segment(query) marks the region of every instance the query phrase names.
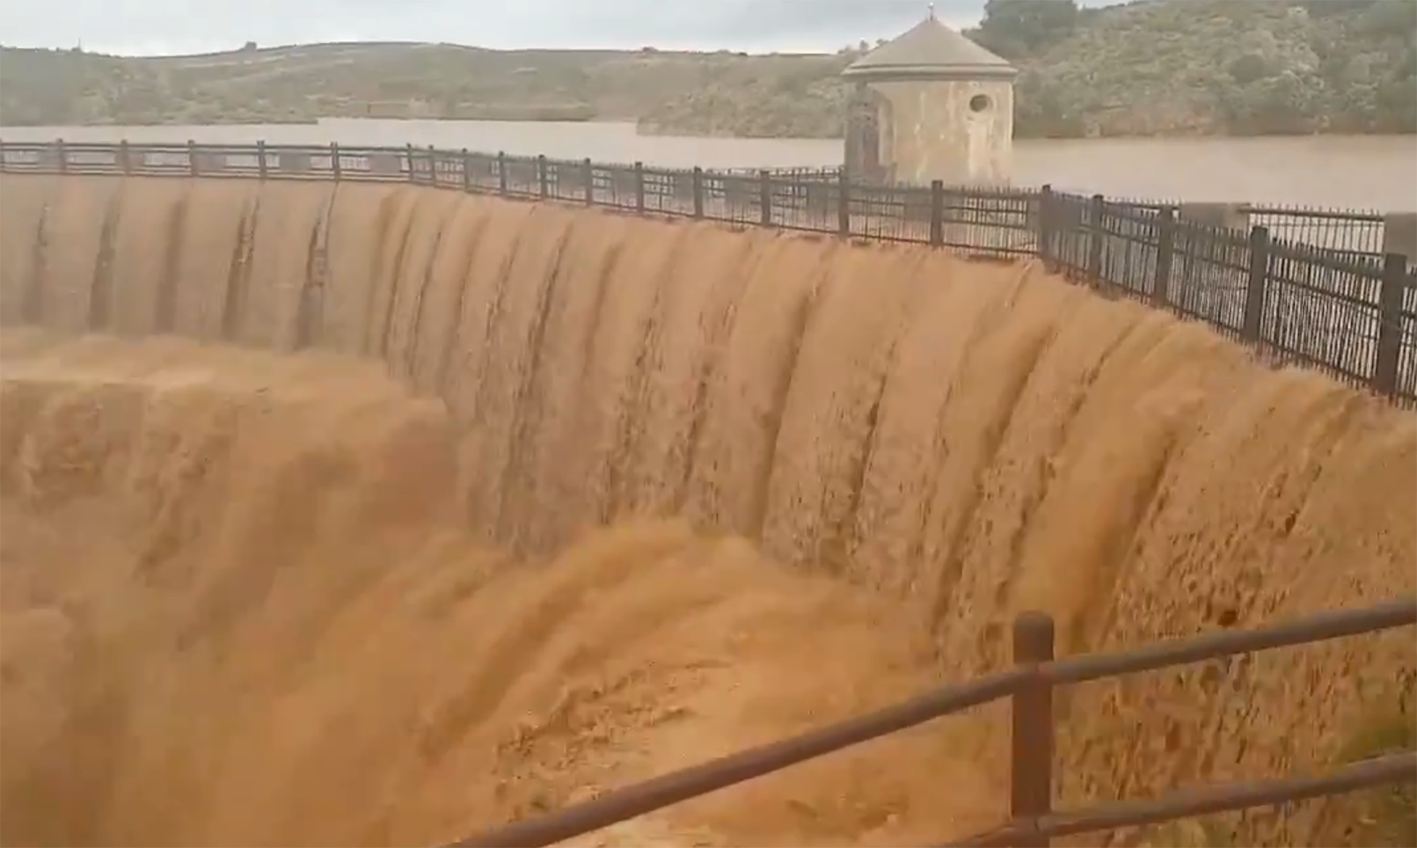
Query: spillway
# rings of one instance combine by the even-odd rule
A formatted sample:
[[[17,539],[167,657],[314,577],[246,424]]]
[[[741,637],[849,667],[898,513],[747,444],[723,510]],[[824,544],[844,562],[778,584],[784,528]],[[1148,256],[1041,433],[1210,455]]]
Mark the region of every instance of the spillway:
[[[1066,284],[1035,264],[976,264],[930,250],[515,203],[409,186],[6,175],[0,179],[0,498],[3,535],[0,834],[5,844],[432,844],[1006,665],[1011,617],[1033,607],[1056,617],[1061,654],[1092,652],[1412,595],[1417,589],[1417,418],[1303,370],[1267,368],[1205,328]],[[1144,797],[1179,786],[1331,767],[1379,729],[1411,722],[1417,649],[1402,631],[1081,686],[1060,698],[1060,796],[1072,800]],[[906,844],[938,842],[995,823],[1006,808],[1006,712],[984,709],[622,825],[583,844]],[[1363,796],[1207,819],[1207,833],[1240,844],[1361,844]]]

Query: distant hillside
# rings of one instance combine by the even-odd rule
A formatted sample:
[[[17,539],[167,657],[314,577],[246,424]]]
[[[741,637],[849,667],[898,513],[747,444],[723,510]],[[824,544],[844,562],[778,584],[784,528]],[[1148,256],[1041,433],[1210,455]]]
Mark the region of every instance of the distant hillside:
[[[965,33],[1021,68],[1017,84],[1017,134],[1023,137],[1349,133],[1417,133],[1417,1],[1397,0],[1152,0],[1102,8],[1079,8],[1069,0],[990,0],[982,28]],[[746,80],[720,80],[656,106],[641,118],[644,128],[676,132],[753,135],[838,135],[846,89],[830,77],[860,54],[863,46],[844,51],[817,76],[800,64],[797,75],[743,74]]]
[[[364,43],[299,46],[184,57],[118,58],[80,52],[0,48],[0,123],[12,125],[193,123],[310,121],[320,117],[467,118],[518,120],[637,120],[645,132],[715,135],[823,137],[839,136],[846,92],[837,75],[866,45],[824,55],[588,51],[496,51],[442,44]],[[1412,0],[1151,0],[1098,9],[1079,9],[1069,0],[989,0],[981,28],[968,34],[1018,65],[1018,134],[1025,137],[1373,132],[1417,132],[1417,3]]]

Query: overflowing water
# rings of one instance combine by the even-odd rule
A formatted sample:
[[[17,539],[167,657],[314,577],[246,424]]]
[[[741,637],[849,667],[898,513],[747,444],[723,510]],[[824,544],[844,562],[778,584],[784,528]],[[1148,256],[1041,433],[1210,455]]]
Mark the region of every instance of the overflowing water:
[[[1410,595],[1417,590],[1417,419],[1309,372],[1268,370],[1205,329],[1063,284],[1035,265],[972,264],[936,252],[503,202],[404,186],[5,176],[0,210],[0,317],[63,332],[7,328],[0,353],[3,522],[3,839],[6,844],[418,844],[443,840],[1007,664],[1009,620],[1023,608],[1053,613],[1062,654],[1103,650]],[[1074,802],[1333,766],[1368,728],[1410,719],[1417,648],[1402,631],[1078,687],[1060,698],[1060,794]],[[936,841],[993,823],[1005,810],[1004,711],[992,707],[660,813],[585,844],[904,844]],[[1352,839],[1353,805],[1336,801],[1216,818],[1208,826],[1242,844],[1311,844]]]

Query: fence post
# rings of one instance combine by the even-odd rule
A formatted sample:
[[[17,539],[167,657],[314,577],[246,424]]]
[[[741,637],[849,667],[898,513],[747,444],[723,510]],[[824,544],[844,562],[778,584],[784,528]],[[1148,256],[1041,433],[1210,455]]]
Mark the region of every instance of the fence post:
[[[339,146],[337,142],[331,142],[330,147],[330,164],[333,181],[339,182],[342,178],[342,171]]]
[[[635,207],[637,214],[644,215],[646,207],[646,197],[645,188],[644,167],[642,162],[635,161],[633,168],[635,199]]]
[[[838,172],[838,235],[842,238],[849,238],[851,234],[850,207],[850,183],[848,170],[844,167]]]
[[[62,138],[57,138],[54,145],[57,158],[57,170],[62,174],[67,173],[68,165],[65,142]]]
[[[1375,365],[1371,388],[1383,397],[1392,397],[1398,394],[1399,365],[1402,342],[1402,317],[1403,295],[1408,283],[1407,257],[1401,254],[1389,253],[1384,256],[1383,274],[1379,296],[1379,324]]]
[[[124,139],[119,141],[118,159],[118,163],[121,173],[126,176],[131,174],[131,166],[130,149],[128,140]]]
[[[268,170],[266,154],[266,143],[262,140],[258,140],[256,144],[257,154],[258,179],[262,181],[266,180],[268,175]]]
[[[1250,258],[1242,332],[1242,338],[1253,343],[1261,342],[1262,319],[1265,306],[1270,254],[1270,237],[1268,229],[1262,226],[1251,227],[1249,239]]]
[[[1175,209],[1167,205],[1159,212],[1157,228],[1157,251],[1155,276],[1151,297],[1152,305],[1163,308],[1169,305],[1169,285],[1171,276],[1175,244],[1176,228]]]
[[[438,150],[432,145],[428,145],[427,150],[429,177],[428,183],[436,188],[440,182],[438,168]]]
[[[189,177],[196,177],[200,175],[200,171],[198,163],[197,146],[194,140],[190,139],[187,143],[187,149],[189,160]]]
[[[549,183],[548,164],[546,156],[543,154],[536,157],[537,166],[538,192],[540,198],[544,200],[549,197]]]
[[[471,175],[473,157],[465,146],[460,152],[460,159],[462,171],[462,189],[464,193],[471,193],[473,188],[472,173]]]
[[[590,157],[586,157],[583,161],[583,174],[585,182],[584,197],[584,203],[589,206],[594,204],[594,165]]]
[[[942,180],[936,179],[931,182],[931,200],[929,230],[929,242],[932,247],[941,247],[944,243],[944,184]]]
[[[1090,284],[1095,287],[1100,286],[1104,279],[1103,274],[1104,240],[1106,236],[1104,225],[1106,198],[1099,193],[1092,197],[1088,212],[1090,228],[1089,249],[1087,270]]]
[[[508,180],[506,154],[500,150],[497,155],[498,189],[499,194],[504,197],[508,195]]]
[[[772,180],[770,172],[763,168],[759,173],[760,226],[768,227],[772,225]]]
[[[408,173],[408,181],[412,183],[416,182],[416,174],[414,146],[409,142],[406,146],[406,162]]]
[[[696,219],[702,219],[704,216],[704,190],[703,171],[702,167],[695,166],[692,173],[693,215]]]
[[[1012,697],[1011,746],[1011,815],[1017,825],[1027,829],[1036,829],[1038,818],[1052,812],[1052,773],[1054,748],[1053,691],[1051,683],[1039,676],[1025,681]],[[1015,617],[1012,635],[1015,666],[1031,667],[1054,660],[1054,621],[1046,613],[1028,610]],[[1014,848],[1048,848],[1051,839],[1034,831],[1014,842]]]
[[[1054,196],[1051,184],[1043,184],[1038,195],[1038,201],[1036,246],[1035,251],[1044,264],[1045,269],[1051,272],[1056,270],[1056,258],[1054,254],[1053,232],[1056,214],[1053,207]]]

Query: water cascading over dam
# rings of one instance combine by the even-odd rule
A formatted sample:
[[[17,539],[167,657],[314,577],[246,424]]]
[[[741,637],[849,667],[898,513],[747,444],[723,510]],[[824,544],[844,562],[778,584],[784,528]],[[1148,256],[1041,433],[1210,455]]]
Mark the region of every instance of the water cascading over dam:
[[[1408,596],[1417,590],[1417,418],[1303,370],[1270,370],[1207,329],[1057,281],[1036,264],[973,264],[930,250],[649,220],[401,186],[5,175],[0,186],[0,498],[0,734],[0,836],[7,845],[427,845],[877,706],[1008,663],[1007,622],[1028,607],[1056,616],[1061,654],[1082,653]],[[1148,796],[1173,787],[1323,768],[1345,757],[1365,728],[1411,719],[1417,647],[1402,630],[1085,686],[1059,696],[1061,797]],[[929,844],[993,824],[1006,810],[1006,712],[990,707],[629,822],[581,844]],[[1352,839],[1358,797],[1214,819],[1236,844],[1325,844]]]

